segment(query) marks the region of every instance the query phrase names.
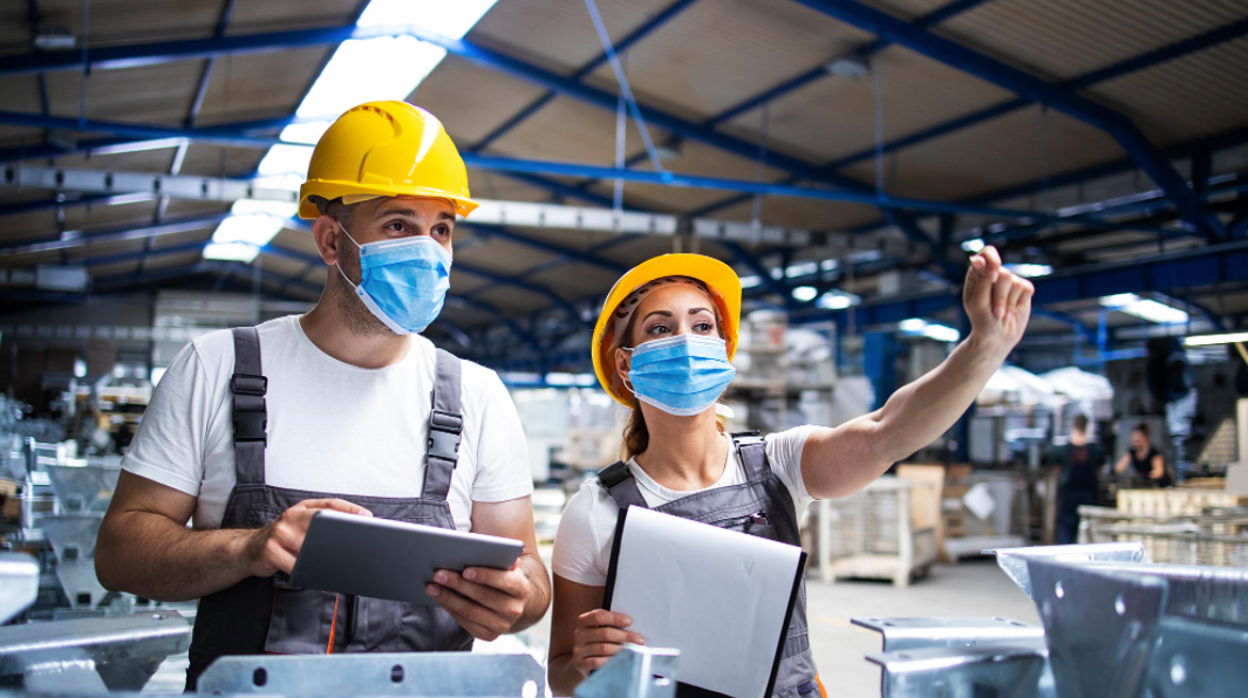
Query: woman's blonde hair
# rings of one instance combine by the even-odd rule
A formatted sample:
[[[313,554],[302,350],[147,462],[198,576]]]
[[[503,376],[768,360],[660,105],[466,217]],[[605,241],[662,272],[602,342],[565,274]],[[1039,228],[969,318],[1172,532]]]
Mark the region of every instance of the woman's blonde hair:
[[[620,456],[622,460],[627,461],[644,452],[648,449],[650,437],[647,425],[637,397],[633,394],[630,400],[631,412],[624,428]],[[614,349],[633,348],[632,336],[639,313],[634,313],[629,319],[623,331],[616,334],[613,338],[612,366],[614,371]],[[716,330],[720,337],[724,338],[721,313],[718,304],[712,303],[716,324]],[[727,433],[727,420],[723,415],[717,415],[716,423],[718,432],[722,435]]]

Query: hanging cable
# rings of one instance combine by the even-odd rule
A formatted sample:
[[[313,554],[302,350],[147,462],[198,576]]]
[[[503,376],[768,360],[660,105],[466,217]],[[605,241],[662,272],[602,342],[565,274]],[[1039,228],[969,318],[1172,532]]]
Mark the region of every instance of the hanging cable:
[[[769,143],[770,101],[763,105],[760,114],[760,126],[761,140],[756,161],[756,173],[755,180],[761,184],[764,180],[766,156],[768,152]],[[761,228],[761,217],[763,197],[761,192],[755,194],[753,200],[752,216],[751,220],[756,230]]]
[[[874,77],[874,113],[875,161],[876,189],[877,197],[882,201],[885,197],[885,183],[883,153],[884,136],[883,127],[883,110],[882,71],[877,60],[872,58],[869,65]]]
[[[89,17],[89,8],[90,0],[83,0],[82,52],[81,50],[83,67],[80,85],[80,100],[79,123],[80,128],[85,129],[86,125],[86,83],[90,73],[90,65],[88,59]]]
[[[1048,105],[1044,103],[1041,107],[1041,192],[1040,210],[1046,213],[1052,212],[1049,184],[1050,168],[1049,110]]]
[[[626,138],[627,122],[625,98],[621,94],[617,100],[615,151],[615,169],[623,169],[625,165]],[[614,181],[613,206],[616,211],[622,211],[624,180],[618,177]]]
[[[609,36],[606,31],[594,0],[585,0],[585,3],[615,76],[621,92],[637,125],[639,133],[645,146],[653,168],[657,172],[661,173],[665,172],[639,106],[637,103]]]

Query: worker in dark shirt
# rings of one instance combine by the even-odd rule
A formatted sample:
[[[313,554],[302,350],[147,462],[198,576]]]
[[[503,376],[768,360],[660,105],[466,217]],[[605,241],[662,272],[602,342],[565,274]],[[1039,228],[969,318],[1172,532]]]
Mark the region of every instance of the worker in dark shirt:
[[[1076,544],[1079,525],[1078,506],[1083,505],[1096,505],[1098,501],[1098,470],[1107,458],[1100,444],[1087,442],[1088,418],[1080,413],[1072,419],[1069,443],[1056,451],[1057,461],[1061,468],[1058,501],[1059,510],[1057,526],[1057,544]]]
[[[1171,487],[1174,483],[1160,452],[1151,444],[1149,426],[1144,423],[1139,423],[1132,430],[1129,449],[1115,465],[1115,474],[1122,474],[1130,465],[1133,474],[1145,479],[1152,485],[1159,487]]]

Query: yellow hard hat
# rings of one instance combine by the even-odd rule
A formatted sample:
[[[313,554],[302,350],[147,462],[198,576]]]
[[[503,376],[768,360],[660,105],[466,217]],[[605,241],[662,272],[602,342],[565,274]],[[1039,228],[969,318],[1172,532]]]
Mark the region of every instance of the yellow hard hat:
[[[709,256],[685,253],[681,254],[667,254],[652,258],[633,268],[617,281],[609,293],[595,326],[592,343],[592,358],[596,374],[602,387],[620,404],[631,407],[631,393],[617,374],[613,355],[615,324],[613,320],[621,303],[640,287],[658,279],[669,277],[688,277],[702,282],[706,286],[718,308],[729,359],[733,359],[738,341],[742,290],[739,277],[729,265]]]
[[[340,116],[321,137],[311,158],[307,181],[301,186],[298,216],[304,219],[316,219],[321,213],[311,196],[330,200],[345,196],[348,203],[384,196],[411,196],[449,199],[459,215],[466,216],[479,206],[470,197],[465,166],[455,145],[438,119],[426,110],[400,101],[380,101],[358,105]]]

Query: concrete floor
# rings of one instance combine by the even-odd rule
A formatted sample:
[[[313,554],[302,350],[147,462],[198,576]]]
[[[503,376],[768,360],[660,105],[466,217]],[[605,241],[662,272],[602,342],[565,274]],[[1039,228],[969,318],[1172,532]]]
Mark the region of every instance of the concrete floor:
[[[873,698],[880,695],[879,669],[864,660],[865,655],[880,651],[879,635],[850,625],[850,617],[995,616],[1039,624],[1034,604],[1014,586],[991,559],[971,559],[954,566],[936,566],[928,577],[904,589],[896,589],[890,582],[849,581],[829,585],[814,578],[808,580],[808,615],[813,653],[829,695],[838,698]],[[549,619],[518,635],[505,637],[494,643],[477,643],[474,651],[492,653],[529,653],[544,662],[549,632]],[[181,692],[186,663],[185,655],[169,658],[143,692],[172,693]]]

